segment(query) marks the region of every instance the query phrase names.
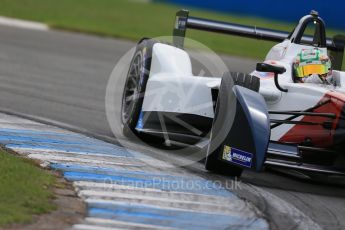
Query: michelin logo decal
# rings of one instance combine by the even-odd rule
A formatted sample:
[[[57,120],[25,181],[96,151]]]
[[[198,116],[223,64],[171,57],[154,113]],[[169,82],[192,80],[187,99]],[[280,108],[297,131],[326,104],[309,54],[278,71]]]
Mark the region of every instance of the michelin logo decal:
[[[251,153],[247,152],[225,145],[223,151],[222,159],[245,167],[251,168],[252,164],[252,157],[253,155]]]

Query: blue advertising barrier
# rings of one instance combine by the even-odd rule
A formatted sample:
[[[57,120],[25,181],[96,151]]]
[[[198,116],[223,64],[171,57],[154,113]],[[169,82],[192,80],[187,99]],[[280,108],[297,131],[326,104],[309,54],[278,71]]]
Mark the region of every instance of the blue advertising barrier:
[[[226,13],[232,13],[253,16],[289,22],[295,22],[305,15],[310,13],[311,10],[316,10],[325,21],[327,28],[345,29],[345,23],[343,17],[343,12],[345,8],[345,1],[336,0],[326,1],[317,0],[313,1],[307,0],[292,0],[288,1],[266,0],[255,1],[251,0],[161,0],[159,1],[174,3],[185,7],[189,7],[187,6],[202,8],[219,11]]]

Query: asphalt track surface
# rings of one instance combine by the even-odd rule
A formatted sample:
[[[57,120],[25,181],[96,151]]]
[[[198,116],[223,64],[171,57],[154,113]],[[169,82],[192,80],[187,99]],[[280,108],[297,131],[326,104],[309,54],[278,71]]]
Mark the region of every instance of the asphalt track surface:
[[[124,41],[57,31],[37,31],[5,27],[0,27],[0,105],[2,110],[19,114],[23,114],[63,126],[82,131],[113,142],[117,142],[109,127],[106,117],[105,108],[105,91],[108,80],[114,66],[121,56],[133,47],[134,43]],[[258,208],[270,222],[272,229],[318,229],[345,229],[345,191],[343,187],[313,183],[273,172],[256,173],[250,172],[244,172],[241,186],[232,191],[257,206]],[[208,179],[220,181],[225,184],[233,182],[231,178],[206,172],[200,162],[186,167],[191,173],[196,173]],[[242,60],[234,58],[225,58],[224,60],[232,71],[248,72],[255,67],[255,60]],[[149,155],[150,149],[141,148],[132,143],[137,148]]]

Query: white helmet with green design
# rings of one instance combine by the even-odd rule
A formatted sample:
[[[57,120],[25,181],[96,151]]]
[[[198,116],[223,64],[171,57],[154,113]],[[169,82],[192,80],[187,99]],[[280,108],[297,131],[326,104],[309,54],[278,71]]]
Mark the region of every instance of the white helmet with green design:
[[[330,73],[331,69],[331,63],[330,59],[325,51],[321,49],[315,48],[311,48],[313,49],[303,49],[297,56],[294,61],[293,67],[294,71],[295,80],[299,81],[304,82],[304,79],[314,75],[318,75],[321,79],[325,77]]]

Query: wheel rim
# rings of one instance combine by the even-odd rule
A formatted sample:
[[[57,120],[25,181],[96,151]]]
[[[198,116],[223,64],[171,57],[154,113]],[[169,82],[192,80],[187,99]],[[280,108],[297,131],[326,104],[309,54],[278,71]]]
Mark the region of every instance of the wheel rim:
[[[132,113],[132,112],[134,108],[135,102],[139,97],[140,95],[139,96],[140,79],[142,71],[142,55],[139,51],[133,59],[128,73],[123,95],[122,104],[122,119],[125,124],[130,118]]]

